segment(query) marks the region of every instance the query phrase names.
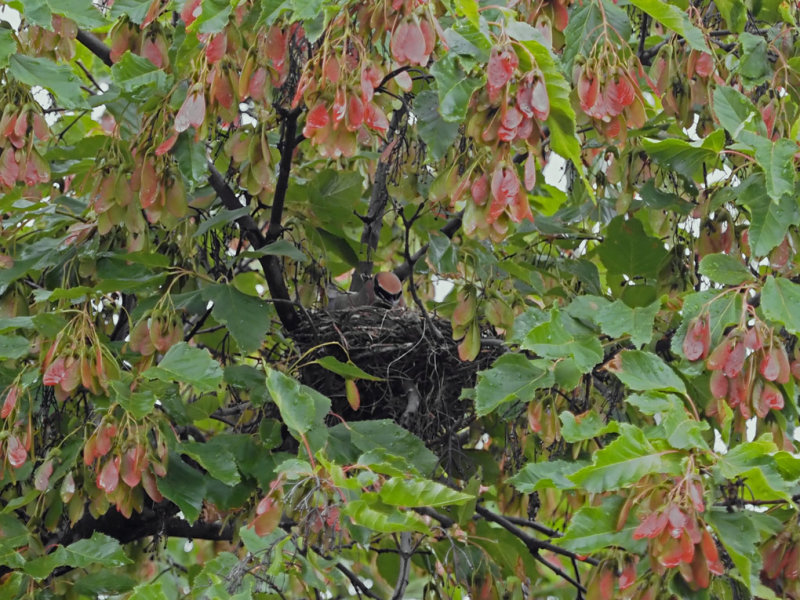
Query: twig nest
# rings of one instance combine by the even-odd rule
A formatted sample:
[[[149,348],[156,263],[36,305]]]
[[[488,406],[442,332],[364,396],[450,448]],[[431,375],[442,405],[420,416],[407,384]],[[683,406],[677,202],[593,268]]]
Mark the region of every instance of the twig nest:
[[[348,421],[391,419],[418,436],[437,454],[446,449],[456,433],[470,424],[474,416],[472,403],[459,398],[463,389],[474,386],[477,371],[488,367],[503,350],[495,346],[482,349],[475,361],[465,362],[459,359],[456,341],[452,340],[452,330],[449,321],[434,317],[427,320],[417,311],[405,309],[387,310],[375,307],[360,307],[349,310],[330,313],[322,311],[313,312],[293,336],[300,352],[304,354],[300,381],[332,399],[332,411]],[[343,362],[351,362],[364,371],[381,380],[356,379],[360,399],[360,406],[355,411],[347,400],[345,379],[314,362],[326,356],[332,356]],[[438,337],[430,327],[435,326],[442,335]]]

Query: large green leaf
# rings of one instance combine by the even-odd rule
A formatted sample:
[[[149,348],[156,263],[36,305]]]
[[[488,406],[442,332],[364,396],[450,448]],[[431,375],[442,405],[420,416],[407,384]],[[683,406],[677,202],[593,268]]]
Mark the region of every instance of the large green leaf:
[[[661,302],[656,301],[644,307],[631,308],[620,300],[607,304],[598,310],[595,318],[604,333],[612,337],[616,338],[629,333],[631,342],[637,347],[649,343],[653,335],[655,318],[660,308]]]
[[[683,381],[672,368],[656,355],[649,352],[636,350],[627,350],[621,352],[609,368],[630,389],[639,391],[656,390],[673,391],[685,394],[686,389]]]
[[[641,143],[645,151],[656,163],[671,170],[673,170],[687,181],[692,182],[700,181],[703,175],[703,166],[715,163],[718,159],[718,151],[711,147],[707,140],[703,140],[696,142],[688,142],[684,140],[672,138],[661,140],[644,138]]]
[[[646,548],[647,540],[632,540],[632,534],[638,523],[630,516],[620,530],[617,523],[624,501],[623,497],[616,496],[610,496],[603,499],[600,506],[586,506],[580,509],[572,516],[564,536],[558,540],[558,544],[565,549],[582,554],[587,554],[598,551],[611,546],[622,547],[631,552],[641,552]]]
[[[657,473],[667,475],[676,475],[680,473],[680,457],[672,451],[660,451],[655,449],[641,430],[633,426],[623,427],[620,437],[593,455],[593,464],[577,471],[568,477],[573,483],[589,492],[596,493],[618,489],[637,483],[645,475]]]
[[[570,443],[574,443],[593,438],[602,434],[608,432],[608,425],[602,417],[593,410],[577,415],[567,411],[563,411],[559,416],[562,424],[561,429],[561,433],[564,440]],[[610,428],[616,432],[616,423]]]
[[[330,400],[315,390],[276,370],[267,368],[267,387],[273,400],[276,404],[286,425],[296,433],[303,434],[315,427],[322,426],[324,417],[330,411]]]
[[[242,351],[249,352],[256,350],[261,347],[267,332],[271,325],[270,321],[271,313],[267,303],[255,297],[244,294],[231,285],[217,284],[204,289],[203,298],[214,303],[212,313],[215,319],[225,325]]]
[[[761,84],[767,81],[773,74],[768,57],[768,48],[767,41],[764,37],[746,32],[742,32],[739,37],[739,41],[741,45],[741,56],[738,67],[738,71],[746,88],[750,88]]]
[[[478,374],[475,406],[477,414],[481,416],[491,413],[503,404],[516,400],[527,402],[533,399],[534,392],[538,389],[550,387],[553,383],[553,376],[551,371],[543,368],[521,354],[508,353],[497,359],[491,368]]]
[[[779,203],[785,197],[794,196],[796,179],[793,162],[794,156],[797,151],[797,143],[791,140],[782,138],[775,141],[765,138],[758,137],[751,141],[755,148],[755,159],[764,172],[767,193],[774,203]]]
[[[704,256],[700,262],[699,267],[699,272],[707,277],[712,281],[728,285],[738,285],[745,282],[753,280],[753,275],[749,270],[742,262],[733,256],[725,254],[718,253]]]
[[[122,15],[127,15],[135,24],[141,24],[145,17],[152,2],[151,0],[116,0],[111,9],[111,14],[112,18],[116,19]]]
[[[734,140],[746,141],[756,136],[767,136],[767,131],[761,115],[749,98],[734,88],[727,86],[717,86],[713,93],[713,110],[720,123],[730,134]],[[751,135],[746,135],[747,131]]]
[[[188,521],[193,522],[199,517],[206,494],[206,482],[202,474],[188,465],[174,452],[170,452],[168,458],[167,473],[165,477],[157,478],[157,486],[162,495],[176,504],[184,514]]]
[[[738,197],[738,203],[745,205],[750,212],[749,242],[753,255],[759,257],[767,255],[771,250],[782,242],[791,225],[797,225],[800,220],[800,209],[795,198],[788,196],[781,196],[776,203],[768,194],[764,174],[756,173],[747,178],[736,190]]]
[[[215,437],[206,443],[194,442],[184,442],[179,445],[178,452],[188,455],[195,460],[208,471],[209,475],[230,486],[238,484],[241,478],[237,469],[234,455]]]
[[[523,493],[531,493],[548,488],[567,489],[573,489],[577,486],[568,479],[570,475],[587,466],[587,461],[583,460],[573,461],[555,460],[547,462],[528,463],[515,475],[509,480],[516,489]]]
[[[455,54],[449,53],[434,63],[430,70],[436,80],[439,98],[439,113],[446,122],[461,123],[465,118],[470,99],[473,93],[485,84],[485,76],[475,77],[467,74],[459,63]]]
[[[143,377],[169,382],[179,382],[188,384],[200,391],[212,391],[216,389],[223,379],[223,372],[218,362],[212,358],[207,350],[190,346],[183,341],[169,349],[157,366],[151,367],[143,373]]]
[[[761,305],[765,315],[769,319],[783,323],[789,333],[800,334],[800,290],[800,286],[785,278],[769,276],[763,288]]]
[[[700,51],[707,51],[708,47],[703,34],[691,21],[686,13],[677,6],[671,3],[658,0],[630,0],[630,3],[645,12],[656,21],[685,38],[691,48]]]
[[[473,499],[473,495],[462,493],[436,482],[425,479],[408,479],[401,477],[392,477],[382,484],[379,494],[380,499],[388,505],[409,507],[457,505]]]
[[[116,566],[121,566],[132,563],[117,540],[105,534],[95,531],[90,538],[80,540],[66,547],[69,557],[68,564],[75,567],[88,567],[93,565]]]
[[[589,372],[592,368],[603,360],[603,351],[599,339],[594,335],[575,333],[580,330],[573,326],[568,317],[563,314],[557,309],[551,309],[550,314],[550,320],[542,323],[531,329],[525,337],[521,346],[525,349],[530,350],[545,358],[558,359],[566,357],[573,357],[581,373]]]
[[[448,122],[444,120],[439,112],[439,100],[437,94],[429,89],[419,93],[415,98],[413,107],[414,113],[419,120],[418,131],[421,138],[427,145],[433,159],[440,160],[452,146],[459,131],[459,124],[455,122]]]
[[[0,29],[0,69],[5,69],[9,64],[10,57],[17,53],[18,49],[16,41],[12,32],[10,29]]]
[[[394,533],[406,531],[415,531],[420,533],[429,534],[430,530],[421,518],[410,511],[403,511],[395,507],[387,506],[378,501],[375,494],[362,494],[362,499],[348,502],[342,508],[342,515],[352,518],[355,523],[377,532],[388,533]]]
[[[118,62],[113,65],[111,71],[113,82],[126,92],[133,92],[145,86],[154,90],[164,89],[167,84],[167,76],[164,70],[160,69],[149,60],[127,51],[126,51]]]
[[[609,29],[608,33],[615,38],[627,40],[631,34],[631,25],[626,12],[608,0],[603,0],[599,2],[586,2],[577,6],[570,16],[568,24],[564,32],[566,42],[562,56],[562,61],[566,72],[571,72],[573,62],[577,56],[588,56],[599,37],[606,31],[606,23]]]
[[[422,474],[431,474],[438,463],[438,458],[424,444],[419,438],[390,420],[374,420],[372,421],[360,421],[337,425],[331,429],[331,437],[344,438],[354,445],[360,452],[370,452],[378,449],[387,451],[395,456],[402,457],[406,460]]]
[[[720,508],[713,508],[704,515],[707,521],[715,530],[721,542],[730,555],[744,583],[748,584],[752,576],[756,575],[761,562],[761,558],[758,549],[760,538],[750,517],[751,513],[747,511],[729,512]]]
[[[9,73],[17,80],[30,86],[41,86],[52,92],[57,102],[65,108],[80,109],[89,109],[90,107],[83,95],[80,85],[80,80],[70,67],[64,64],[57,64],[49,59],[27,56],[20,53],[10,57]]]
[[[609,273],[634,277],[639,276],[655,278],[668,257],[668,253],[660,239],[646,235],[641,222],[635,219],[626,220],[620,215],[609,223],[604,240],[598,247],[597,251],[602,261]]]

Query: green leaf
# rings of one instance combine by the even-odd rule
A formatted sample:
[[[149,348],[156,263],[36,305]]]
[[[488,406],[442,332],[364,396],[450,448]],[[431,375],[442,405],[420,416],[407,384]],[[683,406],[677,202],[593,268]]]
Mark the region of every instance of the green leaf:
[[[515,475],[508,480],[520,493],[530,493],[549,488],[554,488],[564,490],[573,489],[577,486],[566,477],[589,465],[586,460],[571,461],[554,460],[547,462],[528,463]]]
[[[380,499],[388,505],[408,507],[430,506],[431,507],[462,504],[475,497],[472,495],[459,492],[434,481],[423,479],[408,479],[401,477],[393,477],[382,484],[379,494]]]
[[[533,328],[525,337],[521,345],[525,349],[531,350],[542,357],[554,359],[572,356],[575,360],[575,365],[584,373],[589,372],[592,368],[603,360],[603,351],[599,339],[594,335],[586,335],[583,328],[575,328],[568,317],[563,314],[557,309],[551,309],[550,314],[550,321],[542,323]]]
[[[791,225],[797,225],[800,221],[800,209],[795,199],[788,196],[782,196],[776,204],[767,193],[764,174],[756,173],[747,178],[741,185],[736,188],[739,203],[743,204],[750,211],[749,244],[753,255],[758,257],[765,256],[774,248],[782,242]]]
[[[154,580],[150,582],[137,584],[128,598],[128,600],[168,600],[168,597],[164,591],[163,586],[161,581]],[[246,530],[249,532],[245,526],[240,529],[240,537],[242,537],[241,530]]]
[[[746,141],[754,136],[767,136],[767,131],[761,115],[749,98],[734,88],[727,86],[717,86],[713,93],[713,110],[720,123],[730,134],[734,140]],[[744,133],[749,132],[749,136]]]
[[[384,379],[372,375],[364,371],[350,361],[346,363],[340,361],[332,356],[325,356],[316,361],[319,364],[324,368],[336,374],[349,379],[362,379],[374,381],[381,381]]]
[[[206,493],[206,481],[202,474],[188,465],[174,452],[170,452],[168,458],[167,473],[165,477],[157,478],[157,487],[163,496],[178,506],[188,521],[193,523],[200,515]]]
[[[755,159],[764,172],[767,193],[774,203],[779,203],[785,197],[790,197],[794,195],[796,179],[793,163],[794,156],[797,150],[797,145],[794,141],[784,138],[775,141],[765,138],[755,138],[752,142],[755,147]],[[797,200],[791,198],[795,205]]]
[[[123,566],[132,562],[126,555],[119,542],[107,535],[99,532],[94,532],[90,538],[80,540],[66,547],[69,558],[69,564],[74,567],[84,568],[95,565],[114,567]]]
[[[111,384],[113,394],[112,398],[135,419],[141,419],[148,415],[153,411],[157,398],[155,394],[152,390],[142,390],[135,392],[131,392],[129,382],[124,384],[120,381],[112,381]]]
[[[551,371],[542,368],[522,355],[509,353],[498,358],[490,369],[478,373],[475,407],[478,416],[483,416],[492,412],[502,405],[515,400],[527,402],[533,399],[535,390],[550,387],[553,383],[553,376]]]
[[[127,15],[135,24],[140,25],[144,19],[152,3],[152,0],[116,0],[111,10],[111,18],[116,19],[123,15]]]
[[[268,255],[277,256],[282,256],[287,257],[297,262],[303,263],[307,263],[309,260],[308,256],[294,244],[287,240],[278,240],[255,250],[250,250],[242,254],[247,257],[259,257]]]
[[[49,554],[38,557],[25,563],[23,571],[34,579],[39,581],[49,576],[55,568],[68,564],[69,560],[69,554],[62,546],[58,546],[54,551]]]
[[[728,29],[736,33],[741,33],[744,29],[747,19],[747,8],[742,0],[715,0],[715,5],[726,22]]]
[[[429,241],[428,258],[439,273],[451,273],[456,271],[458,267],[458,252],[456,247],[447,236],[437,231],[429,231]]]
[[[614,302],[603,306],[596,315],[596,320],[605,334],[617,338],[626,333],[630,335],[631,342],[637,347],[649,343],[653,335],[655,318],[661,304],[660,299],[644,307],[631,308],[619,299]]]
[[[355,523],[377,532],[388,533],[393,533],[405,531],[414,531],[425,534],[430,534],[430,528],[416,515],[410,511],[401,511],[394,507],[387,507],[374,501],[375,494],[363,494],[362,499],[348,502],[342,506],[342,516],[352,518]]]
[[[620,353],[608,367],[626,386],[633,390],[642,391],[655,390],[674,391],[680,393],[686,393],[684,381],[657,355],[645,351],[633,350],[625,350]]]
[[[99,598],[119,595],[132,589],[136,584],[137,580],[128,575],[107,569],[104,569],[99,571],[82,575],[77,581],[72,589],[75,594],[85,597],[94,597]]]
[[[222,209],[217,212],[212,216],[202,221],[192,237],[197,238],[202,236],[212,229],[225,226],[246,215],[250,214],[250,207],[243,207],[234,210]]]
[[[747,89],[751,88],[761,84],[769,80],[772,75],[772,69],[769,62],[767,41],[763,37],[746,32],[742,32],[739,36],[739,41],[741,45],[741,56],[738,67],[738,72],[742,78],[742,82]]]
[[[597,493],[617,489],[637,483],[645,475],[653,474],[676,475],[680,473],[680,457],[674,453],[658,451],[652,446],[640,429],[632,426],[622,428],[622,434],[610,444],[593,454],[593,464],[582,469],[569,476],[573,483],[591,493]]]
[[[611,30],[622,39],[627,40],[631,34],[631,26],[626,12],[611,2],[604,0],[600,2],[588,2],[584,3],[571,13],[568,24],[564,32],[566,43],[564,47],[562,58],[565,72],[570,73],[574,59],[578,56],[588,56],[596,41],[605,30],[606,22]]]
[[[627,403],[635,407],[641,412],[646,415],[652,415],[670,410],[674,405],[675,401],[674,398],[655,392],[647,392],[643,394],[630,394],[625,399]]]
[[[785,278],[769,276],[762,290],[761,308],[767,318],[784,324],[788,332],[796,335],[800,333],[800,312],[798,308],[800,304],[800,286]]]
[[[308,197],[313,213],[323,227],[329,227],[334,223],[341,226],[347,223],[361,224],[353,213],[359,205],[364,191],[364,182],[361,174],[353,171],[339,171],[331,169],[322,169],[308,184],[307,189]],[[303,201],[304,210],[307,210],[307,203]]]
[[[202,12],[198,17],[191,25],[188,30],[206,34],[209,33],[217,33],[223,30],[227,24],[232,9],[230,0],[202,0]]]
[[[93,3],[82,0],[47,0],[54,14],[59,14],[75,21],[78,27],[86,29],[95,29],[103,26],[108,22],[103,15]]]
[[[9,73],[20,82],[32,86],[42,86],[49,90],[62,107],[76,109],[89,109],[90,107],[83,95],[80,85],[80,80],[70,67],[64,64],[57,64],[46,58],[39,58],[18,54],[10,57]]]
[[[169,382],[180,382],[189,384],[199,391],[211,391],[216,390],[222,380],[223,372],[218,362],[212,358],[208,350],[189,346],[183,341],[170,348],[157,366],[151,367],[143,373],[143,377]]]
[[[431,73],[436,79],[439,98],[439,112],[445,122],[460,123],[466,118],[467,109],[473,93],[485,84],[485,76],[477,77],[472,77],[466,74],[458,62],[455,54],[447,53],[444,57],[436,61],[430,69]]]
[[[718,159],[718,151],[705,145],[705,141],[690,142],[673,138],[658,140],[642,138],[642,146],[646,153],[659,165],[674,171],[681,176],[688,182],[702,181],[703,165],[716,163]]]
[[[426,144],[434,160],[440,160],[453,145],[459,130],[459,123],[445,121],[439,112],[439,99],[435,91],[426,90],[419,93],[415,98],[413,107],[414,113],[418,120],[418,132],[420,137]]]
[[[370,452],[376,450],[384,450],[396,456],[403,457],[421,473],[430,474],[435,469],[439,459],[430,451],[418,437],[390,420],[360,421],[337,425],[331,428],[331,437],[348,439],[360,452]]]
[[[687,412],[682,402],[675,398],[671,398],[671,407],[662,413],[661,425],[664,429],[667,440],[671,447],[678,449],[690,449],[694,448],[710,450],[708,444],[701,433],[710,429],[709,423],[705,421],[698,421]]]
[[[244,352],[250,352],[260,348],[271,325],[270,318],[271,314],[268,304],[258,298],[244,294],[231,285],[217,284],[204,289],[203,298],[207,301],[213,301],[212,314],[216,320],[225,325],[239,347]]]
[[[0,359],[15,359],[24,357],[29,353],[30,343],[28,339],[21,336],[11,335],[0,335]]]
[[[609,273],[634,277],[638,276],[656,278],[668,256],[662,241],[645,233],[642,223],[636,219],[625,220],[621,215],[613,219],[609,224],[604,240],[598,247],[597,251],[602,261]]]
[[[751,519],[749,511],[728,512],[721,508],[713,508],[705,513],[706,520],[715,530],[721,542],[730,555],[744,583],[748,583],[756,573],[752,568],[753,563],[760,564],[760,556],[757,546],[760,542],[760,537]]]
[[[630,0],[630,3],[649,15],[655,20],[684,38],[692,49],[700,51],[708,51],[708,47],[701,31],[693,25],[685,12],[673,4],[659,0]]]
[[[459,14],[464,16],[474,27],[479,28],[479,8],[477,0],[455,0],[454,5],[458,13]]]
[[[155,90],[165,89],[167,85],[167,74],[147,59],[127,51],[111,68],[111,80],[115,83],[125,92],[134,92],[141,88],[146,86]]]
[[[700,274],[706,276],[712,281],[727,285],[738,285],[746,281],[753,281],[753,276],[744,264],[739,260],[733,256],[725,254],[717,253],[704,256],[700,262],[699,267]]]
[[[225,383],[232,385],[248,393],[251,401],[257,407],[262,406],[270,400],[267,390],[263,372],[250,365],[244,364],[227,365],[224,370],[224,379]]]
[[[632,534],[638,524],[631,515],[621,529],[617,529],[617,522],[625,500],[619,496],[611,496],[603,499],[600,506],[587,506],[580,509],[574,514],[570,520],[564,536],[558,539],[558,545],[568,550],[582,554],[587,554],[598,551],[610,546],[621,547],[632,553],[643,552],[647,546],[647,540],[632,540]]]
[[[47,0],[20,0],[19,4],[21,4],[23,8],[22,12],[27,22],[41,27],[52,32],[52,14],[49,6]]]
[[[593,438],[606,432],[607,425],[602,417],[593,410],[591,410],[581,414],[575,415],[568,411],[563,411],[559,416],[562,424],[561,431],[563,439],[569,443],[574,443]]]
[[[12,31],[10,29],[0,28],[0,69],[4,69],[9,66],[9,58],[18,52],[17,44]]]
[[[300,434],[304,434],[314,427],[322,426],[324,417],[330,411],[330,400],[311,388],[306,386],[278,371],[267,368],[267,387],[272,398],[278,407],[284,422],[290,429]]]
[[[178,452],[189,456],[194,459],[204,468],[208,471],[209,475],[230,486],[240,483],[240,476],[237,469],[234,455],[225,447],[217,442],[218,438],[211,438],[208,443],[192,442],[184,442],[179,445]]]
[[[179,136],[172,153],[177,160],[180,172],[186,180],[190,182],[196,187],[202,186],[207,179],[209,170],[206,155],[205,145],[196,143],[193,136],[190,131],[184,131]]]

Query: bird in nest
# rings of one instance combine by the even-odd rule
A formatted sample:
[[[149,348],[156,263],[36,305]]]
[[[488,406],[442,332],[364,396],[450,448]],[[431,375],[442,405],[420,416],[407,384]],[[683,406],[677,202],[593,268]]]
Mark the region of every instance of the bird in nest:
[[[404,307],[405,303],[402,294],[402,282],[393,272],[378,272],[374,277],[367,280],[359,291],[338,293],[330,298],[326,309],[331,312],[340,311],[365,306],[374,306],[389,309],[397,307]]]

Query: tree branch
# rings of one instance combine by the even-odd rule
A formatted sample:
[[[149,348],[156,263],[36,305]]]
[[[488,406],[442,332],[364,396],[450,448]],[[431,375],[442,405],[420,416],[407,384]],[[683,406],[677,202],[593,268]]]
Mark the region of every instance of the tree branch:
[[[268,255],[258,257],[267,282],[271,297],[275,302],[276,311],[284,327],[289,331],[295,329],[299,323],[299,318],[293,306],[283,276],[283,271],[277,256]],[[221,174],[213,164],[209,162],[209,183],[220,198],[224,206],[230,210],[242,208],[241,204]],[[249,215],[244,215],[235,220],[254,250],[258,250],[268,243],[253,217]],[[281,198],[280,203],[282,208],[283,201]],[[276,197],[278,191],[276,187]]]
[[[387,133],[386,142],[382,145],[375,173],[371,195],[366,215],[362,219],[364,225],[360,242],[366,246],[366,259],[360,262],[352,279],[350,287],[351,291],[359,291],[366,277],[372,275],[373,263],[373,253],[378,247],[385,209],[389,199],[388,192],[386,186],[390,168],[389,162],[394,146],[399,140],[395,138],[395,134],[406,112],[405,103],[402,108],[395,110]]]
[[[78,28],[76,39],[96,56],[105,64],[110,67],[114,64],[113,63],[110,57],[110,48],[92,33],[91,33]]]
[[[404,280],[409,277],[413,269],[414,264],[424,256],[430,245],[426,243],[404,263],[396,268],[394,272],[400,280]],[[460,228],[462,223],[462,214],[460,213],[449,220],[445,224],[439,231],[447,237],[451,239]]]

